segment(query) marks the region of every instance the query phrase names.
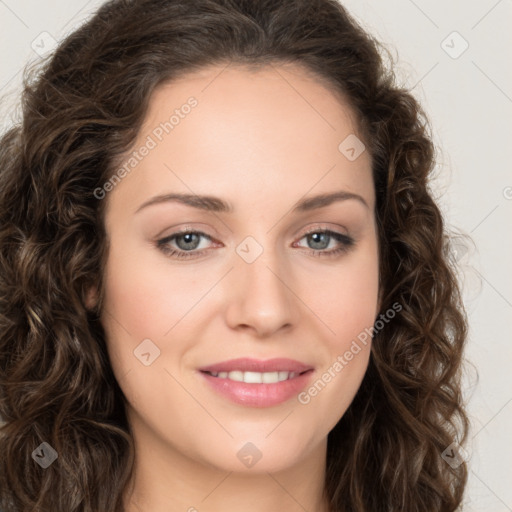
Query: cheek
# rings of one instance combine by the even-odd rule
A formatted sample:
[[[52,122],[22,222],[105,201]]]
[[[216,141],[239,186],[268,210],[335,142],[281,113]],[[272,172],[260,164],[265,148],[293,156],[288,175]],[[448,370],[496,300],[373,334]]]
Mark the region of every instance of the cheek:
[[[170,273],[163,263],[148,260],[147,252],[116,241],[112,243],[106,270],[105,285],[105,298],[102,322],[106,333],[108,354],[114,374],[129,404],[141,417],[151,418],[157,410],[160,420],[170,421],[162,411],[172,403],[177,407],[185,407],[181,390],[166,370],[174,372],[172,361],[180,360],[187,348],[187,343],[179,341],[189,339],[184,336],[173,336],[172,327],[177,324],[182,335],[183,331],[180,321],[197,300],[197,293],[178,272]],[[172,351],[167,345],[172,339]]]
[[[119,325],[113,327],[118,330],[120,326],[130,333],[133,341],[142,338],[162,339],[194,306],[200,299],[206,285],[194,281],[194,273],[177,268],[172,270],[164,258],[156,253],[156,249],[148,258],[148,251],[135,248],[124,251],[119,244],[110,254],[107,266],[105,305]]]
[[[317,279],[304,282],[304,295],[315,305],[311,308],[322,322],[329,327],[330,333],[327,337],[332,350],[346,350],[346,346],[350,344],[351,340],[366,328],[370,328],[374,323],[378,313],[379,271],[376,241],[372,239],[367,241],[359,250],[346,255],[339,263],[323,274],[317,274]]]
[[[214,285],[217,277],[209,273],[203,276],[185,266],[172,265],[154,249],[124,242],[129,238],[120,236],[112,239],[105,277],[105,297],[102,321],[106,334],[108,351],[112,367],[119,384],[132,405],[150,410],[156,399],[154,389],[174,389],[178,394],[168,399],[170,404],[180,394],[166,370],[174,372],[196,339],[198,311],[197,307],[205,293]],[[149,352],[149,365],[145,367],[143,355]]]
[[[368,365],[371,347],[371,330],[378,314],[378,260],[376,244],[371,243],[365,249],[353,254],[328,275],[318,282],[322,287],[314,286],[315,293],[310,292],[309,298],[314,307],[311,308],[329,329],[322,328],[325,352],[322,366],[311,383],[297,399],[314,417],[325,418],[324,428],[326,433],[333,428],[346,411],[360,386]]]

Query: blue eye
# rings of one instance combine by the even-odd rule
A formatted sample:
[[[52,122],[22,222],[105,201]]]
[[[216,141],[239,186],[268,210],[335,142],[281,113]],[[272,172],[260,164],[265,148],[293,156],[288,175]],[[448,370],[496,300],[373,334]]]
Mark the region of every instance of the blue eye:
[[[311,254],[314,256],[321,256],[332,257],[348,251],[349,248],[353,246],[355,242],[354,239],[344,234],[329,230],[314,230],[307,233],[302,237],[313,241],[313,244],[317,246],[313,248]],[[339,247],[328,251],[323,250],[329,245],[329,241],[333,239],[339,244]]]
[[[198,254],[201,255],[203,251],[190,253],[197,249],[199,238],[205,238],[211,241],[211,237],[199,231],[190,231],[188,230],[175,233],[165,238],[158,240],[157,243],[158,248],[167,255],[178,258],[188,258],[197,256]],[[178,244],[178,250],[169,247],[169,243],[174,240],[185,242]]]
[[[172,258],[183,259],[203,256],[208,249],[197,251],[201,239],[204,238],[210,241],[213,239],[210,236],[200,231],[184,230],[173,234],[157,241],[157,246],[163,253]],[[348,251],[355,243],[354,239],[344,234],[329,230],[317,230],[306,233],[300,240],[306,238],[318,247],[310,248],[310,254],[314,256],[331,257],[339,255]],[[333,238],[340,247],[327,251],[325,250],[329,243]],[[171,241],[175,244],[173,248]]]

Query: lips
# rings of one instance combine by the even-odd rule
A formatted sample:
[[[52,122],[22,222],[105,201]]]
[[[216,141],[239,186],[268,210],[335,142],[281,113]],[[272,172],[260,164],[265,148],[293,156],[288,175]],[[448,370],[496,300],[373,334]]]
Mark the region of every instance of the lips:
[[[313,369],[313,366],[304,364],[295,360],[284,358],[277,358],[264,361],[248,358],[239,358],[200,368],[200,371],[211,373],[230,372],[236,371],[241,372],[256,372],[260,373],[281,372],[291,372],[299,374]]]
[[[255,407],[268,407],[277,405],[288,400],[299,393],[309,381],[314,370],[313,366],[307,365],[295,360],[280,358],[263,361],[246,358],[241,358],[223,362],[200,368],[199,371],[213,390],[233,402],[243,405]]]
[[[244,382],[250,384],[271,384],[295,378],[299,373],[285,371],[267,372],[253,372],[246,371],[244,372],[235,370],[230,372],[205,372],[214,377],[226,379],[238,382]]]

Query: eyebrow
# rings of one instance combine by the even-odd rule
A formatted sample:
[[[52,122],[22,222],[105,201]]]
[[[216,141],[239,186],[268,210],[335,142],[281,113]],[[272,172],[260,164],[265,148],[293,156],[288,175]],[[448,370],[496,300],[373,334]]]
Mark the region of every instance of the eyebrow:
[[[231,213],[234,211],[233,207],[227,202],[217,197],[205,195],[186,194],[176,193],[168,193],[170,194],[159,195],[152,198],[145,202],[134,212],[137,213],[143,209],[153,205],[171,202],[177,202],[194,208],[212,212]],[[325,193],[303,199],[294,205],[293,212],[305,212],[328,206],[335,202],[353,199],[358,201],[368,208],[370,207],[361,195],[341,190],[330,193]]]

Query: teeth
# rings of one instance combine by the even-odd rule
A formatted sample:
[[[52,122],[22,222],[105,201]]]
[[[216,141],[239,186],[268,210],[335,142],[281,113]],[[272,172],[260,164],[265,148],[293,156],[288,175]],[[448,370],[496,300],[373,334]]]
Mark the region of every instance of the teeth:
[[[248,371],[244,372],[240,371],[232,371],[230,372],[209,372],[212,376],[220,378],[226,378],[237,382],[254,383],[263,383],[270,384],[280,382],[294,378],[298,373],[285,371],[273,372],[263,372],[265,373]]]
[[[279,382],[279,372],[270,372],[266,373],[262,373],[261,375],[261,379],[262,383],[274,383]],[[283,374],[287,373],[289,372],[283,372]]]
[[[290,372],[283,371],[279,371],[278,374],[278,380],[281,381],[286,380],[288,377],[288,373]]]
[[[242,379],[244,382],[249,383],[262,383],[262,379],[263,375],[262,373],[254,372],[244,372]]]
[[[240,371],[231,371],[230,373],[229,371],[227,378],[231,380],[236,381],[243,382],[244,380],[244,372]]]

